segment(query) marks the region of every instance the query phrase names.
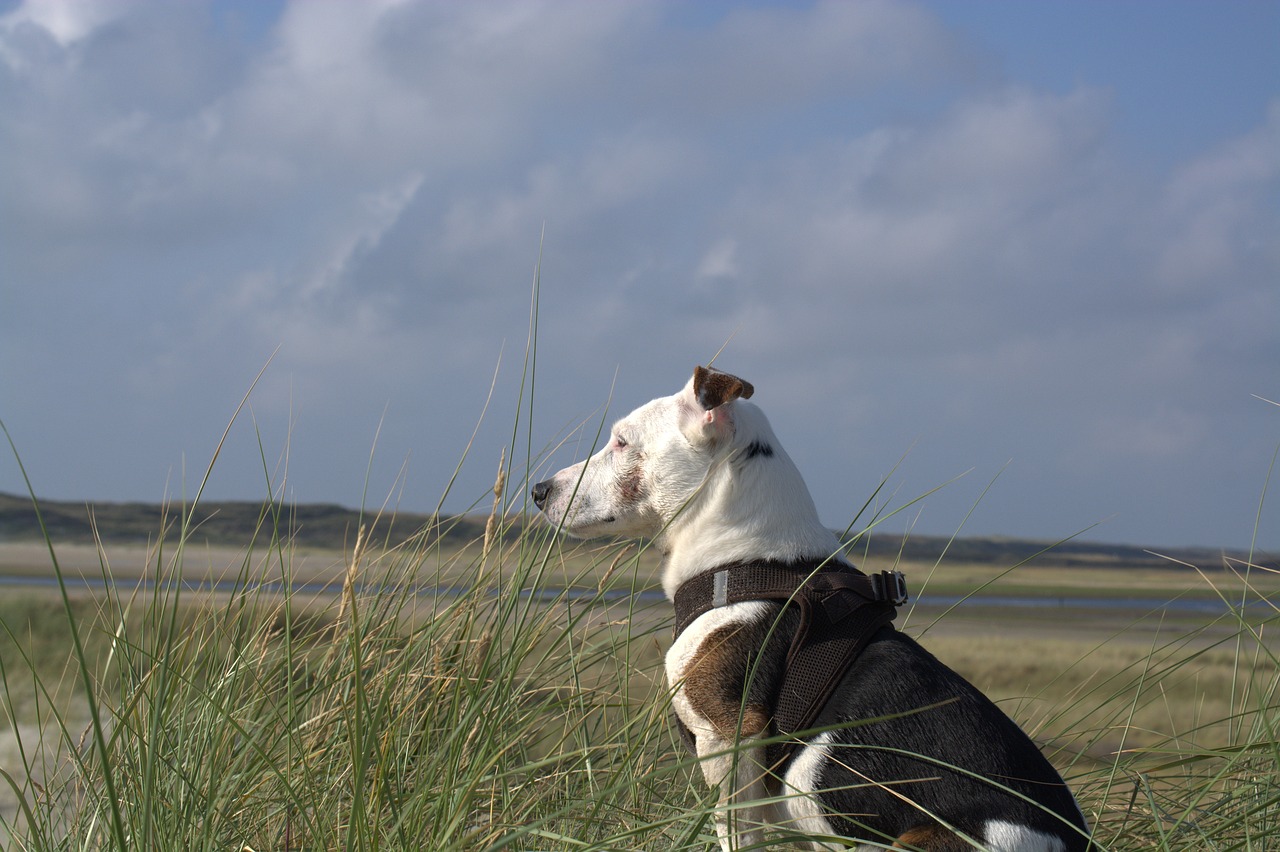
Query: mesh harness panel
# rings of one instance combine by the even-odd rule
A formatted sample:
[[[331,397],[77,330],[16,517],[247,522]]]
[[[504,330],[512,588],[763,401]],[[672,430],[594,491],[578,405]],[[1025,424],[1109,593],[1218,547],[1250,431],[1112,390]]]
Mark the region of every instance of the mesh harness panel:
[[[750,562],[732,564],[703,572],[680,586],[674,597],[676,615],[675,634],[677,638],[698,617],[714,608],[747,601],[771,601],[799,609],[800,621],[788,648],[783,677],[774,708],[773,722],[778,735],[791,735],[811,729],[844,675],[877,631],[893,622],[897,608],[908,599],[902,573],[885,571],[868,575],[841,564]],[[783,759],[788,761],[795,744],[783,744]],[[692,738],[681,724],[686,743],[692,747]]]

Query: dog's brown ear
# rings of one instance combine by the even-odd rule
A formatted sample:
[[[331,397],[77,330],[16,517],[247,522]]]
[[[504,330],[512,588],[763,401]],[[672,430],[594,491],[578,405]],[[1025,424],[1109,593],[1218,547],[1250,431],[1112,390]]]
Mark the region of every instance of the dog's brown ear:
[[[712,368],[696,366],[693,378],[693,390],[698,403],[704,411],[709,411],[739,398],[750,398],[754,392],[753,385],[738,377]]]

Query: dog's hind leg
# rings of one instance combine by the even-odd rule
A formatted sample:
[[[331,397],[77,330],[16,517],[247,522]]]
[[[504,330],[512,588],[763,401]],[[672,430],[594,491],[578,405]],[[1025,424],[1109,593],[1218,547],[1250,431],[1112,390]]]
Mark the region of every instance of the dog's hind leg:
[[[831,732],[823,732],[809,741],[797,752],[784,776],[779,807],[782,812],[778,822],[787,829],[809,837],[806,848],[820,852],[831,852],[849,848],[847,843],[826,842],[817,838],[832,837],[835,833],[816,795],[821,783],[821,769],[831,758]]]

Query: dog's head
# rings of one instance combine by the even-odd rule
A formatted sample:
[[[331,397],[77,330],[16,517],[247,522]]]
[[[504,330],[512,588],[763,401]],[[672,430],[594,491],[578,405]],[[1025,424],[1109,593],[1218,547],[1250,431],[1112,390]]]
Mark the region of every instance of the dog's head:
[[[553,523],[561,524],[566,532],[582,538],[604,535],[652,537],[664,531],[709,485],[711,470],[728,459],[739,445],[761,446],[744,441],[742,400],[753,395],[753,385],[731,374],[699,366],[681,392],[646,403],[613,425],[607,445],[586,461],[562,470],[532,488],[535,503]],[[745,406],[757,415],[755,406]]]

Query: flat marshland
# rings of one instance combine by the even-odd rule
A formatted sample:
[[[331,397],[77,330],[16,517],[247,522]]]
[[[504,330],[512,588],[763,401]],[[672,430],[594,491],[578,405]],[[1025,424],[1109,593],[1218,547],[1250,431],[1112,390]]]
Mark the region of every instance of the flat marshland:
[[[181,537],[164,545],[53,541],[63,585],[9,588],[0,599],[0,660],[7,726],[0,745],[0,804],[7,849],[713,849],[712,802],[673,731],[660,659],[670,640],[671,609],[658,592],[657,557],[637,544],[573,545],[542,526],[495,520],[486,535],[460,540],[422,530],[389,546],[387,538],[343,548],[305,546],[269,524],[242,547]],[[993,697],[1032,734],[1072,783],[1104,849],[1269,849],[1280,827],[1280,685],[1274,639],[1280,577],[1232,559],[1196,565],[1054,564],[916,560],[857,550],[851,554],[864,570],[903,569],[913,596],[898,624]],[[12,578],[51,578],[54,563],[44,542],[0,545],[0,572]]]

